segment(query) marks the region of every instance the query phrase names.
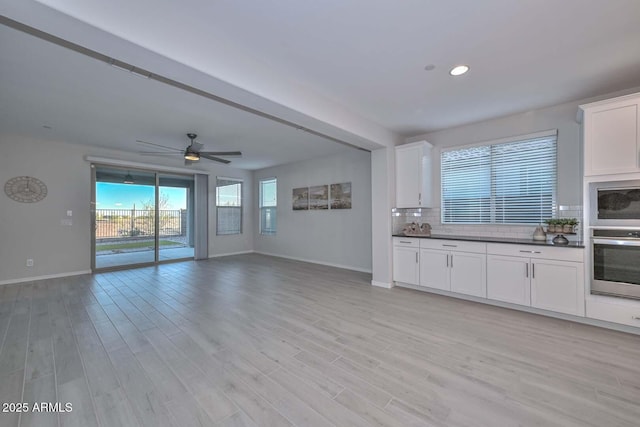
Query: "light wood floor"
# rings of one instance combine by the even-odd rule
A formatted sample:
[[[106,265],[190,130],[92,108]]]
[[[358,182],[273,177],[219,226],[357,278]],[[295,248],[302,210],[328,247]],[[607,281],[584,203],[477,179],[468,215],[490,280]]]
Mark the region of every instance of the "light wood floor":
[[[72,413],[0,413],[0,426],[231,426],[282,425],[311,426],[640,426],[640,337],[564,321],[398,288],[389,290],[370,287],[370,275],[257,255],[239,256],[0,287],[0,402],[71,402]]]

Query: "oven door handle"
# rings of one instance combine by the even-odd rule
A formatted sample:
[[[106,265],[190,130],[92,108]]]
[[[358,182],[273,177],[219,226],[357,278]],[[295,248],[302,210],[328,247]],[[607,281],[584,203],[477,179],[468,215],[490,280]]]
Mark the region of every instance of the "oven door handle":
[[[607,239],[593,238],[592,240],[593,244],[615,245],[628,246],[640,246],[640,239]]]

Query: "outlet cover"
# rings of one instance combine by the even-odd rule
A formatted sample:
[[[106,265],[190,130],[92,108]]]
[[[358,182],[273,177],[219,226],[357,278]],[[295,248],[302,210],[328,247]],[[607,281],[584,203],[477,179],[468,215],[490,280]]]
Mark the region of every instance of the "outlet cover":
[[[34,265],[34,260],[32,259],[27,259],[26,264],[27,267],[33,267]]]
[[[67,210],[67,217],[72,217],[73,213],[72,210]]]

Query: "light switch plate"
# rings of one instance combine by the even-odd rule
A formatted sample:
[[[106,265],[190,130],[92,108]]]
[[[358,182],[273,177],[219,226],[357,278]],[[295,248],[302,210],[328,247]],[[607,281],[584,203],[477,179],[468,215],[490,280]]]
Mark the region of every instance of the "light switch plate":
[[[67,217],[72,217],[72,210],[67,210]]]

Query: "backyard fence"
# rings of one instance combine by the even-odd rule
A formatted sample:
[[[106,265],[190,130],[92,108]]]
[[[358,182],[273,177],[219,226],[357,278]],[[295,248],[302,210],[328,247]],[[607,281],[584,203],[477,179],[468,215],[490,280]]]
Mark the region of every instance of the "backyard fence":
[[[144,237],[155,236],[155,220],[156,210],[151,210],[137,209],[96,209],[96,239]],[[182,236],[186,235],[187,229],[187,211],[183,209],[178,210],[159,210],[159,236]]]

